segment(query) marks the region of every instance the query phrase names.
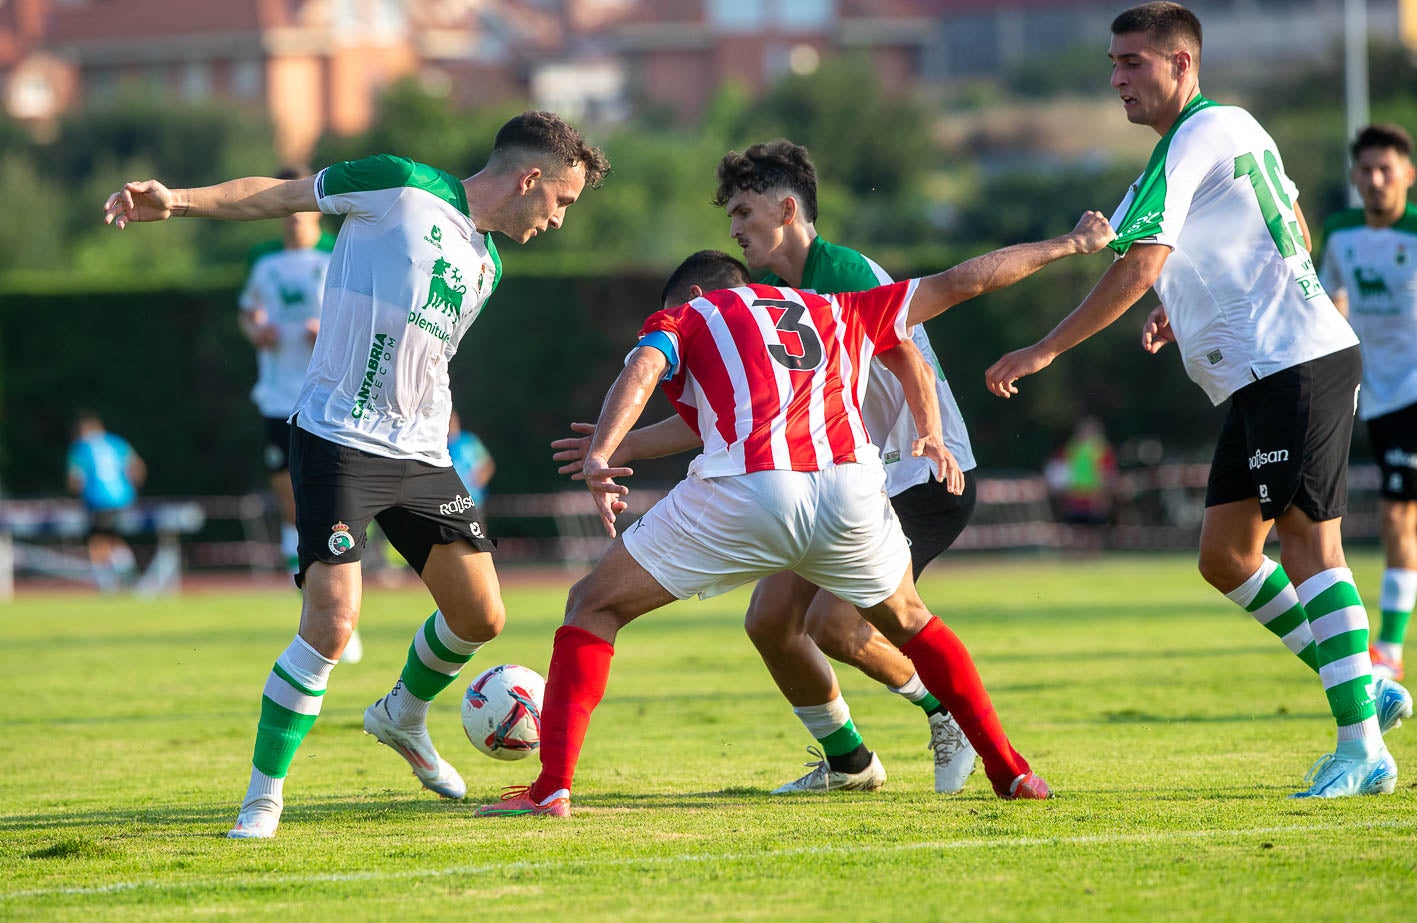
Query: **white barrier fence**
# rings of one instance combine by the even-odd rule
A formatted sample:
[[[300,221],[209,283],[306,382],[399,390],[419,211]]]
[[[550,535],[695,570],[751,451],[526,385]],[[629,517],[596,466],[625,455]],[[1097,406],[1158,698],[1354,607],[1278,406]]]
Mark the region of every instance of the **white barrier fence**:
[[[1170,549],[1194,547],[1199,535],[1208,465],[1173,464],[1123,472],[1116,480],[1112,520],[1105,526],[1073,526],[1056,522],[1048,486],[1041,475],[979,478],[975,516],[952,548],[963,551],[999,551],[1023,549]],[[119,527],[147,561],[140,588],[153,593],[178,589],[183,570],[245,569],[270,574],[283,568],[278,546],[279,524],[271,501],[261,494],[239,496],[156,499],[145,501],[119,519]],[[499,537],[499,560],[508,563],[552,563],[580,569],[599,558],[609,543],[585,489],[543,494],[492,495],[486,504],[491,533]],[[81,505],[66,499],[0,500],[0,600],[9,598],[16,575],[82,583],[93,582],[82,544],[89,524]],[[1377,501],[1378,471],[1373,465],[1350,468],[1350,508],[1343,524],[1346,538],[1371,539],[1378,535]],[[664,490],[637,488],[630,493],[631,510],[621,523],[622,530],[664,495]]]

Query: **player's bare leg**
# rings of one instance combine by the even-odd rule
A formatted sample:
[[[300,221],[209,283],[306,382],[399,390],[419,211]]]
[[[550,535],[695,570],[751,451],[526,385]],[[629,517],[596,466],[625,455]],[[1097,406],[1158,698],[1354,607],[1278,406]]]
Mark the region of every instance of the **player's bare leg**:
[[[239,839],[274,837],[283,807],[283,784],[296,751],[317,718],[330,675],[357,624],[362,597],[361,567],[358,561],[336,565],[314,562],[306,569],[299,634],[277,660],[264,688],[249,786],[236,823],[227,836]]]
[[[1047,784],[1031,770],[1026,760],[1011,746],[968,651],[952,631],[928,611],[917,592],[908,568],[894,594],[871,607],[858,607],[861,614],[912,661],[926,687],[949,709],[982,759],[987,775],[999,797],[1037,799],[1051,796]]]
[[[541,773],[531,786],[508,788],[501,802],[480,807],[476,816],[568,816],[570,812],[570,791],[576,766],[592,713],[603,697],[608,680],[614,642],[620,629],[641,615],[676,600],[625,550],[623,539],[617,538],[589,575],[577,583],[569,593],[565,623],[556,632],[548,674],[542,718]]]
[[[420,574],[438,606],[414,635],[401,675],[389,693],[365,710],[364,730],[402,755],[424,787],[446,798],[463,798],[467,786],[455,769],[438,754],[427,731],[426,721],[430,702],[457,679],[459,673],[481,646],[499,635],[505,623],[505,611],[491,553],[479,551],[462,542],[433,545]]]

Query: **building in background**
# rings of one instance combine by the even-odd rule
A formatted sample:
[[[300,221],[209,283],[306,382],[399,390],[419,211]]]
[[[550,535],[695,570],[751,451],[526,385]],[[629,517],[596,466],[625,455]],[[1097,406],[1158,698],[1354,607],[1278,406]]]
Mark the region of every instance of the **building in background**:
[[[717,90],[731,81],[757,93],[786,73],[810,74],[829,56],[852,52],[866,57],[887,92],[911,92],[962,81],[998,78],[1013,68],[1079,48],[1102,48],[1112,16],[1124,5],[1116,0],[219,0],[0,0],[0,98],[8,115],[42,129],[62,112],[129,92],[157,92],[172,98],[265,108],[274,123],[281,158],[302,160],[321,133],[352,134],[369,127],[381,90],[395,79],[413,75],[466,106],[527,99],[580,120],[615,121],[647,108],[670,111],[685,123],[697,119]],[[1205,24],[1208,73],[1264,72],[1331,57],[1341,45],[1344,4],[1330,0],[1193,0]],[[1369,34],[1388,38],[1417,32],[1417,1],[1367,0]],[[1099,81],[1107,65],[1099,54]]]

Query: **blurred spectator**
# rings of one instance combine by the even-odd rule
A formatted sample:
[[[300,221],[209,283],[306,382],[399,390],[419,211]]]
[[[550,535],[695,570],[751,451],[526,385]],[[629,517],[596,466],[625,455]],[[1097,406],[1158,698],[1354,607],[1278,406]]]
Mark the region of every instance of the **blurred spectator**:
[[[145,464],[125,439],[106,431],[100,418],[92,412],[82,412],[76,420],[75,437],[68,454],[68,489],[80,498],[89,513],[88,551],[96,583],[102,592],[110,593],[133,580],[136,574],[135,560],[129,547],[118,531],[119,515],[135,502],[137,489],[147,477]]]
[[[460,415],[454,410],[450,415],[448,437],[448,447],[453,466],[468,490],[471,498],[478,507],[483,507],[486,494],[486,487],[495,472],[495,461],[483,442],[474,434],[461,428]]]
[[[1055,501],[1056,516],[1065,524],[1097,526],[1106,525],[1111,521],[1117,465],[1114,451],[1107,439],[1101,421],[1089,415],[1079,421],[1072,435],[1050,460],[1045,471],[1045,477]]]

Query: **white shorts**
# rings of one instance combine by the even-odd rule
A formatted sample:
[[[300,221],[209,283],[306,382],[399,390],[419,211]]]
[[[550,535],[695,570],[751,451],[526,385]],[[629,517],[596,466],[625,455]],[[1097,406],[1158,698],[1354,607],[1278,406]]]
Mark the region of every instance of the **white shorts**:
[[[879,465],[849,463],[814,472],[772,470],[704,479],[692,473],[624,533],[623,541],[630,554],[665,589],[678,598],[715,596],[767,575],[790,570],[853,605],[871,607],[893,594],[910,568],[909,548],[884,489],[884,471]]]

